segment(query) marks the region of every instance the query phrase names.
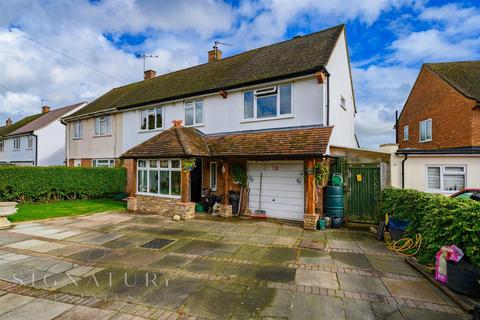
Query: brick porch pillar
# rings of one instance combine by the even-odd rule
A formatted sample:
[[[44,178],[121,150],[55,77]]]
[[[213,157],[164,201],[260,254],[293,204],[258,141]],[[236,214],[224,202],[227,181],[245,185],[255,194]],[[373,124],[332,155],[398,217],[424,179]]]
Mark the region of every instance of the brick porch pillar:
[[[318,218],[318,216],[315,212],[315,191],[316,193],[313,167],[314,169],[314,159],[307,159],[305,164],[306,172],[306,177],[305,181],[306,185],[306,204],[304,218],[304,229],[310,229],[315,230]]]
[[[191,201],[190,190],[190,171],[188,170],[184,170],[183,168],[183,164],[182,162],[181,179],[181,201],[182,203],[186,203]]]
[[[135,195],[137,186],[136,187],[137,175],[137,163],[135,159],[125,159],[122,166],[126,169],[127,173],[127,179],[126,190],[125,190],[128,195],[127,202],[127,209],[131,211],[138,211],[138,205],[137,200]]]

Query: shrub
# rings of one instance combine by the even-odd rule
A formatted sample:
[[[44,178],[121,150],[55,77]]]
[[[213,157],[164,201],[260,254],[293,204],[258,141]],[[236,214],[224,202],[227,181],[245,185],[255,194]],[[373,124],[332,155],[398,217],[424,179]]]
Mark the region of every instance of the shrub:
[[[124,192],[126,183],[126,172],[124,168],[98,168],[66,167],[0,167],[0,201],[17,201],[21,202],[40,201],[46,202],[54,200],[82,198],[82,199],[103,197],[117,193]]]
[[[430,194],[414,190],[388,188],[383,191],[382,198],[382,212],[398,218],[411,220],[406,232],[411,236],[419,232],[423,238],[422,246],[417,257],[421,263],[430,263],[434,261],[436,252],[442,245],[455,244],[463,250],[467,259],[476,265],[480,267],[480,202],[472,200],[451,198],[441,195]]]

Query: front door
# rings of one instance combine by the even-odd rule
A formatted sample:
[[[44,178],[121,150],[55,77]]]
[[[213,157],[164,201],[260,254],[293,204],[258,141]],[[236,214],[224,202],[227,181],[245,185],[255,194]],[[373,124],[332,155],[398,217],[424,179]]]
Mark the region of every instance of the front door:
[[[348,169],[350,196],[348,216],[349,220],[364,222],[377,222],[380,208],[379,204],[381,193],[380,172],[380,168],[378,164],[352,164],[348,166]]]
[[[191,171],[190,175],[191,193],[191,201],[194,202],[201,202],[202,188],[202,161],[201,159],[197,159],[195,168]]]

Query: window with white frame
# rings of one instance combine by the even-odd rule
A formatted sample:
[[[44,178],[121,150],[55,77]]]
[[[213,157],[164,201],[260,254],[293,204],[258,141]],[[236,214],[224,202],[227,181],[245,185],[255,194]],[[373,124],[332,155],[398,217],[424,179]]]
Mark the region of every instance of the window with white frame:
[[[187,102],[185,104],[185,125],[187,126],[198,125],[203,124],[204,120],[204,108],[203,101],[199,100],[195,101]]]
[[[212,191],[216,191],[217,189],[217,163],[215,162],[210,162],[210,188]]]
[[[4,140],[0,140],[0,152],[4,152]]]
[[[155,108],[151,108],[140,110],[140,130],[143,131],[162,129],[163,127],[163,108],[161,107],[157,107]]]
[[[444,192],[446,193],[453,192],[464,189],[466,184],[466,166],[456,165],[428,165],[426,169],[427,177],[427,191],[438,192]]]
[[[420,135],[420,142],[424,142],[431,141],[432,139],[432,119],[428,119],[426,120],[420,121],[419,127]]]
[[[244,92],[244,119],[254,119],[273,118],[292,114],[292,84],[282,84],[284,85],[273,86]]]
[[[111,117],[112,116],[108,115],[106,116],[102,116],[95,118],[95,136],[101,136],[110,135],[111,133]]]
[[[93,167],[114,167],[114,159],[93,159],[92,164]]]
[[[21,144],[21,138],[19,137],[17,137],[13,139],[13,150],[20,150]]]
[[[340,96],[340,105],[342,109],[346,111],[347,110],[346,105],[346,100],[341,94]]]
[[[146,194],[173,197],[180,197],[181,187],[181,174],[180,159],[152,159],[150,160],[137,160],[137,192]]]
[[[76,121],[74,124],[74,138],[78,139],[83,137],[83,123],[80,119],[80,121]]]
[[[27,139],[27,149],[32,149],[33,147],[33,136],[28,136]]]
[[[74,164],[73,162],[74,166],[75,167],[80,167],[81,165],[81,159],[74,159]]]
[[[403,139],[404,141],[408,141],[409,139],[409,126],[407,125],[406,124],[403,128]]]

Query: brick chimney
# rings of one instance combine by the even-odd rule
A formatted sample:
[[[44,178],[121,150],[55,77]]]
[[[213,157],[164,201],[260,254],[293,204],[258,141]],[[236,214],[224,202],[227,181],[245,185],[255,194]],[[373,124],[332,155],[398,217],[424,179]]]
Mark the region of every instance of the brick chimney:
[[[156,71],[152,70],[145,70],[144,73],[144,80],[152,79],[156,77]]]
[[[48,106],[42,106],[42,113],[48,113],[50,111],[50,107]]]
[[[179,128],[177,127],[182,127],[182,124],[183,120],[173,120],[172,123],[173,123],[173,127]]]
[[[208,54],[208,61],[209,63],[215,61],[220,60],[222,57],[222,51],[217,48],[213,48],[215,49],[209,51]]]
[[[13,122],[11,118],[8,118],[6,121],[6,126],[9,126],[13,124]]]

